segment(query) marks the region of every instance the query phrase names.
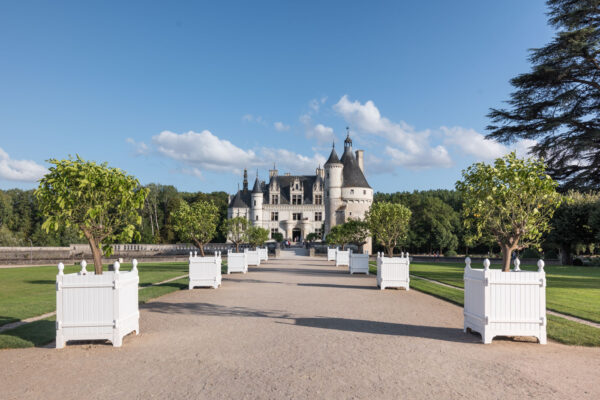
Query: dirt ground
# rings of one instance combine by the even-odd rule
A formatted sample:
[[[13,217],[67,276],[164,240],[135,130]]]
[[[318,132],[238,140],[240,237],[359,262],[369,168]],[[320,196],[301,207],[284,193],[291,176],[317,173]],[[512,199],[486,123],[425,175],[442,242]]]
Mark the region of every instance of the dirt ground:
[[[413,290],[377,290],[374,276],[349,275],[346,268],[336,267],[320,258],[290,257],[250,268],[249,274],[224,275],[222,288],[183,290],[157,299],[141,307],[141,335],[126,337],[121,349],[104,344],[69,345],[63,350],[40,348],[0,351],[0,399],[21,399],[203,398],[270,399],[297,398],[303,399],[492,398],[600,398],[600,349],[564,346],[550,341],[544,346],[536,343],[496,340],[490,345],[482,345],[478,335],[462,333],[462,308]]]

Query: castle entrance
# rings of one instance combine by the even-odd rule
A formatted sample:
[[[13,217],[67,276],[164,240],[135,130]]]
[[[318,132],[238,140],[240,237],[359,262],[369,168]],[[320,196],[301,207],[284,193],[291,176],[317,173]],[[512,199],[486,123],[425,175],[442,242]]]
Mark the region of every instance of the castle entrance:
[[[295,242],[299,242],[301,239],[301,229],[297,228],[294,228],[292,231],[292,241]]]

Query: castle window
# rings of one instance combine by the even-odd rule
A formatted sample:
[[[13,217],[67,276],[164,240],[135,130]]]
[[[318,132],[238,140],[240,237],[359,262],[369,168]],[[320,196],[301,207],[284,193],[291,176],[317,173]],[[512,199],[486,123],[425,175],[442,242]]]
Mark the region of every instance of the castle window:
[[[272,195],[271,198],[271,204],[279,204],[279,195]]]
[[[329,177],[329,173],[328,171],[326,175],[327,177],[328,179]]]
[[[321,239],[322,239],[323,229],[321,228],[316,228],[315,230],[315,234],[317,234],[318,238]]]
[[[271,231],[271,238],[273,238],[274,234],[277,234],[279,232],[278,229],[279,228],[272,228]]]
[[[354,194],[354,189],[351,189],[350,192],[350,194]]]
[[[322,221],[322,212],[315,212],[315,221]]]
[[[302,213],[293,213],[293,220],[296,221],[302,220]]]
[[[301,205],[302,203],[302,195],[292,195],[292,204],[295,205]]]
[[[363,194],[366,195],[366,190],[363,190]]]
[[[271,221],[278,221],[278,212],[271,212]]]
[[[254,200],[254,206],[256,206],[256,200]]]
[[[322,203],[322,195],[315,195],[315,200],[314,204],[317,205],[321,205]]]
[[[257,215],[255,218],[256,222],[257,221],[259,220],[259,216]]]

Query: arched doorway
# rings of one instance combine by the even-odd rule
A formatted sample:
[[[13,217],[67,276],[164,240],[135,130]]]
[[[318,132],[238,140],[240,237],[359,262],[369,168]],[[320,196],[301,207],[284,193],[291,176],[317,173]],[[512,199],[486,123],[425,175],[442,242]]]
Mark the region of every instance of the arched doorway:
[[[301,229],[299,228],[294,228],[292,231],[292,241],[295,242],[299,242],[301,239]]]

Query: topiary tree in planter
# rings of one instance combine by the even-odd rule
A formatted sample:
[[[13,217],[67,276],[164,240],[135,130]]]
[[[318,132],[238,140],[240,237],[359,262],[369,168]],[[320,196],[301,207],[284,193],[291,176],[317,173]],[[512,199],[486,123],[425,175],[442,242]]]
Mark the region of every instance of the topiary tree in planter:
[[[410,220],[412,213],[407,207],[399,203],[382,202],[378,202],[373,204],[366,217],[369,228],[375,239],[379,243],[384,247],[389,257],[393,257],[393,252],[395,247],[407,240],[409,228]]]
[[[272,234],[272,239],[276,241],[277,243],[281,243],[282,242],[284,238],[282,233],[278,232]]]
[[[211,201],[206,201],[201,200],[194,202],[191,206],[185,201],[181,202],[178,209],[171,215],[173,228],[178,234],[181,240],[193,242],[199,249],[202,257],[205,256],[203,248],[205,244],[210,242],[216,235],[219,216],[219,211],[217,206]]]
[[[223,224],[223,232],[228,239],[235,244],[236,248],[236,252],[239,252],[239,244],[247,241],[248,220],[244,217],[238,217],[240,216],[225,220]]]
[[[511,252],[532,246],[539,247],[542,235],[550,229],[550,220],[561,201],[561,197],[556,191],[557,184],[545,172],[545,166],[542,160],[517,158],[516,153],[513,152],[504,157],[496,159],[493,165],[478,163],[472,165],[463,171],[463,180],[456,183],[457,190],[462,194],[464,201],[464,223],[468,231],[472,228],[474,239],[484,239],[493,238],[501,248],[503,259],[503,271],[510,271]]]
[[[250,245],[255,248],[262,246],[269,238],[269,231],[263,227],[252,226],[247,229],[247,238]]]
[[[334,246],[341,246],[344,251],[346,242],[345,243],[345,238],[342,225],[337,225],[332,227],[330,231],[326,237],[326,244]]]
[[[359,251],[362,251],[362,248],[367,241],[370,234],[368,223],[365,221],[351,219],[343,224],[342,227],[343,237],[345,238],[344,242],[347,243],[356,245],[359,249]]]
[[[40,211],[46,217],[42,227],[47,232],[65,227],[75,227],[81,236],[87,239],[93,256],[96,275],[102,274],[102,251],[106,255],[112,254],[111,244],[117,242],[127,243],[140,236],[136,228],[141,222],[140,211],[143,207],[148,190],[141,187],[137,179],[117,168],[108,167],[106,163],[99,164],[84,160],[78,156],[74,159],[59,160],[53,159],[47,161],[54,166],[49,168],[49,172],[41,179],[35,194]]]
[[[317,233],[313,232],[310,232],[306,237],[306,239],[307,241],[312,243],[313,242],[320,238],[320,237]]]

